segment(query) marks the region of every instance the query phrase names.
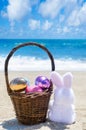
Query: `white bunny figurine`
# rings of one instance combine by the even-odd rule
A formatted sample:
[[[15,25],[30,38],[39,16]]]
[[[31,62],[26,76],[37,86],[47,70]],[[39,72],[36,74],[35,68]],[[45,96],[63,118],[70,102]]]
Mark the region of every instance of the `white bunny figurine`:
[[[51,79],[53,83],[54,85],[55,83],[56,88],[54,92],[54,101],[51,101],[54,103],[51,103],[48,115],[49,119],[52,121],[63,123],[67,124],[71,124],[75,122],[76,115],[75,112],[75,105],[74,107],[75,96],[73,91],[72,86],[73,75],[69,72],[64,75],[63,76],[63,77],[58,73],[54,71],[54,72],[51,73]]]

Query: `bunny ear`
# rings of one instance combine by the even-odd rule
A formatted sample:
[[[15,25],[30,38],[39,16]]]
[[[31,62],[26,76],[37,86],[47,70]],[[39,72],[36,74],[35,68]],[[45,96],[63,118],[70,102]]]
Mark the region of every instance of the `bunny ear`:
[[[71,72],[67,72],[64,76],[63,74],[64,87],[70,88],[72,86],[73,76]]]
[[[54,85],[55,83],[56,87],[62,87],[63,85],[63,81],[62,76],[58,73],[54,71],[52,73],[51,71],[51,76],[50,77]]]

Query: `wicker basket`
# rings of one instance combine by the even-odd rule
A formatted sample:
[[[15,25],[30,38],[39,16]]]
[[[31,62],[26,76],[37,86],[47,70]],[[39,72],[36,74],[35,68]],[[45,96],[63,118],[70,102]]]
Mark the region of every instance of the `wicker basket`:
[[[10,88],[9,80],[8,75],[8,64],[11,57],[17,49],[18,49],[25,46],[36,46],[44,50],[48,55],[51,61],[51,71],[54,71],[55,69],[54,61],[53,57],[46,47],[44,47],[44,46],[37,43],[30,42],[28,43],[21,44],[12,49],[8,55],[5,62],[5,75],[7,90],[8,94],[10,97],[12,101],[16,115],[17,118],[20,123],[21,121],[21,123],[30,125],[37,124],[43,122],[47,121],[46,120],[46,116],[48,108],[48,105],[52,91],[53,88],[52,81],[51,84],[48,90],[38,93],[34,93],[28,94],[16,92],[12,91]]]

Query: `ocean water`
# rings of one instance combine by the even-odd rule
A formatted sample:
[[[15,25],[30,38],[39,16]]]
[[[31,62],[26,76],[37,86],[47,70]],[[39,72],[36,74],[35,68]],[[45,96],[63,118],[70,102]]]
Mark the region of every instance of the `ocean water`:
[[[12,49],[16,46],[23,43],[30,42],[36,42],[43,45],[50,51],[54,58],[55,64],[56,71],[57,70],[63,70],[72,71],[70,70],[79,71],[86,71],[86,40],[82,39],[77,40],[74,39],[70,40],[72,39],[67,40],[63,39],[62,40],[58,39],[0,39],[0,69],[1,71],[4,70],[4,64],[7,56]],[[18,49],[10,59],[9,64],[9,70],[16,71],[25,71],[29,70],[30,71],[51,70],[51,63],[49,58],[46,52],[40,48],[35,46],[28,46]]]

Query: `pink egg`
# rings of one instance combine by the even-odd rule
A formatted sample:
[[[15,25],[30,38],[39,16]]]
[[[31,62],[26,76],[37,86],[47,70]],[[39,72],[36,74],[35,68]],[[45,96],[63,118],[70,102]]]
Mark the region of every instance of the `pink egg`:
[[[42,92],[42,87],[41,89],[38,85],[37,87],[33,88],[33,92]]]
[[[25,90],[26,93],[32,92],[33,88],[34,87],[28,86],[27,86]]]
[[[42,92],[42,90],[39,86],[35,85],[36,86],[27,86],[25,90],[26,93],[38,92]]]

